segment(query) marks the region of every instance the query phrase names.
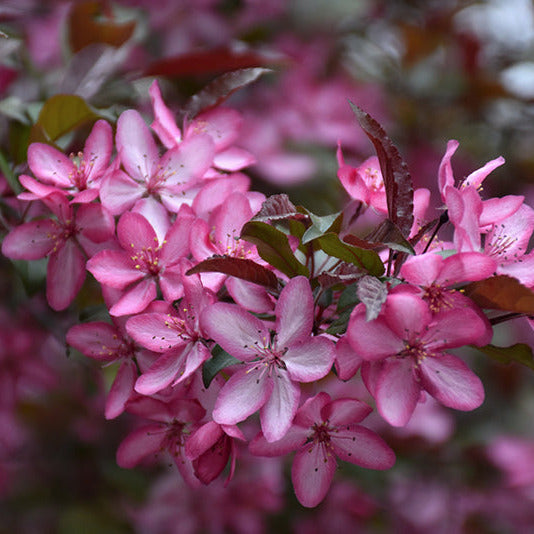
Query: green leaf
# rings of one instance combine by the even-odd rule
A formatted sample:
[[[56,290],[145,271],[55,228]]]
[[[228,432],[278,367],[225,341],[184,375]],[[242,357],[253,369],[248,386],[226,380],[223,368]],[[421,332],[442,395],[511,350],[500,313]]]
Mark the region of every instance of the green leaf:
[[[219,345],[216,345],[212,351],[212,357],[203,364],[202,371],[202,377],[204,386],[208,388],[211,382],[220,371],[225,368],[240,363],[241,362],[222,349]]]
[[[35,126],[42,129],[50,141],[54,141],[84,123],[98,119],[98,115],[93,112],[82,97],[75,95],[58,94],[51,97],[44,103]]]
[[[378,276],[384,274],[384,266],[380,258],[376,252],[372,250],[367,250],[355,247],[342,242],[336,234],[332,233],[327,233],[317,238],[316,240],[320,248],[329,255],[337,258],[347,263],[351,263],[373,275]]]
[[[337,312],[341,313],[348,310],[351,312],[354,307],[360,302],[357,291],[358,287],[358,283],[353,283],[344,290],[341,294],[338,301],[337,306]]]
[[[21,184],[16,177],[10,165],[2,152],[0,150],[0,170],[3,174],[10,187],[15,194],[19,194],[22,190]]]
[[[310,218],[312,224],[305,233],[302,239],[302,243],[305,244],[323,235],[328,232],[333,232],[338,233],[342,218],[342,214],[340,213],[331,214],[326,216],[318,216],[305,210]]]
[[[261,258],[280,271],[290,277],[301,275],[308,277],[309,273],[308,269],[296,259],[289,244],[288,238],[284,233],[270,225],[259,221],[249,221],[243,227],[240,238],[252,243],[256,245],[259,254]]]
[[[479,347],[471,346],[475,349],[500,362],[500,363],[507,364],[514,362],[520,363],[531,369],[534,369],[534,355],[529,345],[522,343],[518,343],[508,347],[500,347],[492,345],[487,345],[483,347]]]

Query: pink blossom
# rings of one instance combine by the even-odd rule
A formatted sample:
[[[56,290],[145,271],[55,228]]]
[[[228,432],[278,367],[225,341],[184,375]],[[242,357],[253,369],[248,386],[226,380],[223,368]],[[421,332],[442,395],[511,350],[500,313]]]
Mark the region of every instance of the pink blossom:
[[[86,274],[85,268],[86,256],[83,249],[88,245],[105,241],[113,235],[114,222],[112,217],[103,206],[96,204],[83,204],[75,208],[69,203],[64,193],[54,192],[43,199],[58,219],[41,219],[22,224],[14,229],[7,235],[2,244],[2,254],[13,259],[35,260],[48,256],[47,275],[47,299],[52,309],[59,310],[67,308],[83,285]]]
[[[105,250],[98,253],[88,261],[87,268],[100,283],[124,291],[123,296],[110,309],[111,315],[119,316],[141,312],[156,298],[158,284],[166,300],[170,302],[181,297],[183,293],[180,260],[189,253],[188,240],[191,217],[178,215],[177,219],[167,232],[164,240],[160,243],[155,230],[141,214],[128,212],[122,215],[117,225],[117,237],[122,250]]]
[[[104,322],[93,322],[72,326],[66,336],[67,343],[86,356],[107,364],[114,362],[120,363],[106,400],[105,413],[106,419],[113,419],[122,413],[125,409],[126,403],[135,396],[134,385],[138,374],[137,365],[142,369],[147,367],[149,362],[154,361],[154,354],[137,346],[132,339],[127,336],[124,327],[120,328],[120,323],[115,325]]]
[[[203,339],[203,333],[199,324],[199,318],[202,311],[216,300],[214,295],[210,291],[203,288],[198,275],[185,276],[188,265],[182,268],[182,274],[185,296],[178,304],[176,309],[169,313],[144,313],[130,318],[126,324],[126,328],[131,337],[143,346],[161,354],[151,367],[139,377],[134,388],[143,395],[150,395],[163,389],[170,384],[174,385],[186,379],[199,368],[202,363],[211,357],[210,351]]]
[[[55,191],[63,191],[73,196],[72,202],[85,203],[90,202],[97,198],[101,180],[110,167],[110,160],[113,148],[112,132],[111,127],[106,121],[99,120],[95,124],[86,141],[83,151],[73,154],[69,158],[51,146],[43,143],[32,143],[28,149],[28,165],[38,181],[24,174],[19,177],[21,184],[32,193],[23,193],[18,197],[25,200],[31,200],[42,198]]]
[[[213,161],[214,147],[213,141],[209,135],[203,134],[196,135],[169,150],[160,158],[157,146],[150,131],[139,113],[134,110],[127,110],[120,115],[117,125],[116,142],[120,160],[125,170],[118,170],[108,175],[101,185],[100,196],[103,204],[115,214],[119,214],[131,208],[141,198],[151,196],[160,202],[171,212],[177,212],[182,204],[187,200],[186,193],[201,180]]]
[[[230,354],[244,363],[222,388],[213,411],[213,421],[222,424],[235,424],[245,419],[259,409],[263,433],[268,441],[276,441],[286,433],[296,412],[300,396],[299,382],[312,382],[326,376],[330,370],[335,357],[333,344],[327,338],[311,337],[314,315],[313,298],[308,280],[300,276],[290,280],[281,293],[276,306],[276,331],[271,333],[261,321],[234,304],[217,303],[206,309],[201,318],[201,324],[208,335]]]
[[[165,451],[171,456],[185,481],[193,487],[198,486],[198,481],[193,473],[193,468],[185,453],[185,443],[190,432],[198,427],[198,423],[206,412],[197,401],[175,396],[164,402],[160,400],[148,397],[138,398],[128,404],[127,408],[128,412],[152,421],[149,425],[139,427],[128,435],[121,443],[117,451],[117,464],[124,468],[133,468],[146,457]]]
[[[395,463],[395,455],[388,445],[374,432],[358,424],[372,411],[370,407],[359,400],[348,398],[334,400],[324,391],[305,402],[297,412],[292,425],[284,437],[274,443],[268,442],[261,433],[250,444],[250,449],[253,454],[269,456],[277,456],[297,450],[293,463],[291,475],[295,493],[300,503],[307,507],[317,506],[325,497],[331,484],[337,466],[336,457],[348,462],[370,469],[389,469]]]
[[[414,293],[402,290],[390,293],[378,319],[366,322],[364,306],[358,305],[351,315],[347,331],[348,339],[356,354],[365,361],[362,367],[362,376],[368,389],[375,399],[379,413],[393,426],[404,426],[410,419],[423,391],[427,392],[445,406],[467,411],[475,409],[483,403],[484,392],[481,380],[458,358],[445,350],[469,344],[484,345],[490,341],[492,332],[487,323],[476,312],[469,308],[449,309],[433,315],[427,303]]]

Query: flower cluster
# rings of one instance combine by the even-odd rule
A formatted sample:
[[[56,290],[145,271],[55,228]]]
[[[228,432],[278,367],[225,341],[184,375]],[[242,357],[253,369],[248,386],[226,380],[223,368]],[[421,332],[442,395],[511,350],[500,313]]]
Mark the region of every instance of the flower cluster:
[[[280,457],[295,452],[291,474],[295,493],[302,505],[313,508],[324,499],[335,476],[337,460],[379,471],[393,467],[396,454],[377,432],[361,424],[374,408],[386,424],[403,428],[429,396],[445,407],[471,412],[484,402],[482,381],[453,350],[466,346],[485,348],[492,342],[492,325],[512,316],[531,314],[518,297],[511,302],[505,295],[531,296],[534,254],[527,249],[534,223],[534,213],[521,196],[482,198],[479,187],[489,173],[504,162],[500,157],[458,182],[454,177],[450,160],[458,144],[451,140],[437,174],[441,205],[432,215],[427,188],[414,190],[404,162],[377,122],[354,105],[354,113],[379,153],[356,168],[348,165],[338,147],[339,179],[352,201],[344,212],[322,217],[293,205],[285,195],[265,196],[250,189],[250,179],[241,171],[254,162],[253,155],[236,144],[242,120],[236,110],[211,106],[178,126],[155,81],[150,90],[154,118],[150,128],[137,110],[125,110],[117,120],[115,135],[109,123],[97,120],[81,152],[69,157],[47,144],[33,143],[28,152],[30,174],[19,177],[26,190],[18,199],[40,206],[9,232],[2,244],[3,255],[16,260],[47,259],[47,300],[54,310],[68,309],[84,284],[88,271],[100,285],[110,320],[76,324],[67,332],[67,344],[100,363],[119,363],[105,406],[105,418],[112,419],[126,412],[145,420],[125,438],[117,450],[118,465],[129,468],[163,453],[170,455],[187,485],[211,484],[227,469],[229,482],[247,445],[250,455]],[[365,232],[366,213],[373,213],[378,226]]]

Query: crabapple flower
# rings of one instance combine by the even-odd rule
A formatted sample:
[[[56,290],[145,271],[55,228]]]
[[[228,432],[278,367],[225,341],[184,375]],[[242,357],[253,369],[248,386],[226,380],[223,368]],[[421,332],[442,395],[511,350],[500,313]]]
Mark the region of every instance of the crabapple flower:
[[[116,143],[120,160],[126,172],[120,169],[108,174],[100,190],[100,197],[104,205],[114,214],[119,214],[133,207],[141,198],[149,196],[159,201],[171,212],[177,212],[186,199],[186,191],[196,185],[212,164],[214,152],[214,142],[208,134],[199,134],[184,141],[177,146],[169,150],[160,158],[157,146],[150,131],[139,113],[134,110],[127,110],[119,117],[117,125]]]
[[[188,240],[191,217],[179,214],[176,220],[166,233],[164,241],[160,243],[153,226],[139,213],[126,212],[121,217],[117,225],[117,234],[119,243],[123,250],[104,250],[94,255],[87,263],[87,268],[100,283],[124,291],[123,296],[110,308],[110,314],[118,316],[142,312],[156,297],[158,283],[165,299],[170,302],[181,297],[183,292],[180,260],[189,253]]]
[[[128,412],[152,421],[152,423],[138,428],[129,434],[121,443],[117,451],[117,462],[120,467],[127,468],[133,468],[146,457],[160,453],[164,451],[171,455],[180,473],[186,482],[193,487],[198,486],[198,481],[193,472],[193,468],[185,453],[185,443],[191,433],[199,427],[198,422],[205,416],[205,409],[195,400],[176,396],[164,402],[160,400],[148,397],[141,397],[130,402],[127,407]]]
[[[416,294],[404,290],[390,293],[379,316],[373,321],[366,321],[364,306],[359,305],[352,311],[347,330],[348,340],[356,354],[363,359],[362,376],[366,386],[375,399],[378,411],[387,422],[394,426],[404,426],[410,418],[424,390],[445,406],[466,411],[472,410],[483,404],[484,390],[480,380],[460,358],[446,352],[446,349],[471,344],[482,346],[490,342],[492,332],[487,321],[483,320],[478,313],[469,308],[458,308],[445,310],[434,315],[431,311],[429,305]]]
[[[265,456],[279,456],[297,450],[293,463],[291,475],[296,497],[303,506],[315,507],[324,499],[331,485],[337,465],[336,457],[364,468],[383,470],[391,468],[395,462],[395,455],[392,449],[374,432],[358,424],[372,411],[370,407],[357,399],[343,398],[332,400],[329,394],[321,392],[308,400],[297,411],[291,427],[283,438],[273,443],[268,442],[261,433],[250,443],[249,448],[253,454]]]
[[[155,354],[137,346],[121,327],[119,321],[114,325],[104,322],[93,322],[75,325],[68,330],[66,337],[66,342],[86,356],[107,364],[114,362],[121,362],[109,392],[106,399],[105,414],[106,419],[112,419],[120,415],[125,409],[126,403],[135,396],[134,385],[138,375],[137,367],[146,368],[154,359]]]
[[[461,252],[444,258],[440,255],[435,253],[426,253],[410,257],[403,265],[400,272],[401,277],[409,283],[421,286],[422,290],[421,296],[428,304],[432,312],[436,313],[442,310],[458,307],[470,307],[474,309],[474,304],[472,300],[466,297],[460,292],[452,288],[457,284],[481,280],[492,276],[496,268],[496,261],[487,255],[477,252]]]
[[[67,308],[83,285],[86,274],[85,266],[86,260],[85,245],[104,242],[112,236],[114,228],[114,219],[105,208],[98,204],[83,204],[75,208],[69,202],[64,193],[52,192],[43,200],[58,219],[41,219],[22,224],[11,231],[5,238],[2,244],[2,254],[13,259],[35,260],[48,256],[46,294],[50,306],[57,311]]]
[[[21,184],[32,193],[20,193],[19,198],[25,200],[33,200],[44,197],[55,191],[62,191],[73,196],[72,202],[81,203],[89,203],[98,197],[100,182],[110,167],[110,160],[113,148],[112,130],[110,125],[104,120],[98,120],[95,124],[86,141],[83,151],[71,155],[70,158],[49,145],[41,143],[32,143],[28,149],[28,164],[32,172],[38,180],[26,175],[19,176]]]
[[[158,82],[154,81],[149,90],[154,113],[154,120],[151,126],[167,149],[174,148],[197,135],[209,135],[214,143],[215,153],[213,159],[213,166],[220,170],[233,172],[255,163],[255,159],[250,152],[232,145],[237,140],[242,122],[241,116],[236,110],[218,107],[202,112],[185,126],[183,138],[181,132],[176,123],[172,113],[163,101],[159,87]]]
[[[162,354],[147,371],[140,376],[135,385],[136,391],[144,395],[150,395],[163,389],[172,383],[174,385],[184,380],[197,370],[202,363],[211,357],[210,351],[204,342],[203,333],[200,328],[199,319],[200,315],[205,308],[216,300],[214,295],[208,290],[203,288],[198,275],[186,276],[184,271],[188,269],[182,266],[182,277],[185,295],[178,305],[176,310],[170,313],[143,313],[130,318],[126,324],[126,328],[131,337],[141,345],[149,349]]]
[[[232,376],[219,393],[213,412],[213,420],[219,424],[232,425],[244,420],[259,409],[262,431],[268,441],[276,441],[285,435],[297,410],[300,396],[299,382],[310,382],[318,380],[327,375],[335,359],[334,345],[330,340],[320,337],[311,337],[314,315],[313,297],[307,278],[300,276],[290,280],[282,291],[275,308],[276,330],[272,333],[262,321],[235,305],[219,302],[207,308],[201,316],[201,325],[209,336],[227,352],[244,363]]]

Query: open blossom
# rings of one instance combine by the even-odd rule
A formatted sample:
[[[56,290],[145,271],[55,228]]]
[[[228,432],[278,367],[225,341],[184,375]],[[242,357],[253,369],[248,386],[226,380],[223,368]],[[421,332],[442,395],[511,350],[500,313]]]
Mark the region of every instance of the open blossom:
[[[297,382],[310,382],[321,379],[330,371],[335,357],[334,346],[329,340],[321,337],[311,337],[314,316],[313,299],[308,280],[300,275],[290,280],[281,293],[275,309],[276,321],[276,331],[271,333],[262,321],[235,305],[219,302],[207,308],[201,318],[201,324],[208,335],[230,354],[244,363],[223,387],[217,399],[213,413],[214,421],[221,424],[236,424],[260,409],[261,428],[268,441],[276,441],[286,433],[297,410],[300,397],[300,388]]]
[[[423,391],[427,392],[445,406],[466,411],[472,410],[483,404],[484,390],[480,380],[461,359],[445,351],[450,348],[460,347],[467,344],[486,345],[491,339],[491,327],[476,312],[469,308],[449,309],[433,315],[428,304],[415,293],[400,290],[390,293],[380,315],[373,321],[366,321],[364,306],[358,305],[352,312],[347,331],[348,339],[357,356],[365,360],[362,366],[362,376],[368,389],[375,399],[379,413],[393,426],[404,426],[410,419]]]
[[[138,346],[125,332],[123,321],[115,319],[115,325],[100,321],[75,325],[68,330],[66,337],[67,343],[86,356],[106,364],[114,362],[121,362],[106,399],[105,412],[106,419],[112,419],[120,415],[125,409],[126,404],[135,395],[134,385],[138,375],[137,366],[144,370],[154,359],[155,354]]]
[[[146,218],[137,213],[127,212],[122,215],[117,225],[117,237],[122,250],[104,250],[96,254],[87,262],[87,268],[100,283],[124,291],[123,296],[110,308],[110,314],[117,316],[142,312],[156,297],[158,284],[166,300],[173,301],[183,295],[181,259],[189,253],[188,239],[191,217],[178,215],[177,219],[167,232],[164,241],[160,243],[155,231]]]
[[[18,197],[24,200],[31,200],[42,198],[55,191],[62,191],[73,196],[72,202],[85,203],[90,202],[97,198],[101,180],[110,167],[110,160],[113,148],[112,130],[110,125],[104,120],[99,120],[95,124],[86,141],[83,151],[68,157],[53,147],[43,143],[32,143],[28,149],[28,165],[37,180],[24,174],[19,177],[21,184],[32,193],[23,193]]]
[[[138,428],[129,434],[121,443],[117,451],[117,462],[119,466],[126,468],[133,468],[146,457],[164,452],[171,456],[184,480],[193,487],[198,486],[198,481],[194,474],[192,465],[185,453],[185,445],[190,433],[196,429],[205,413],[204,409],[197,400],[184,398],[177,395],[165,401],[147,397],[141,397],[130,402],[127,407],[128,412],[151,421],[149,424]]]
[[[104,207],[98,204],[84,204],[74,207],[69,202],[64,193],[54,192],[45,197],[44,201],[57,218],[35,220],[16,227],[6,236],[2,244],[2,253],[6,256],[14,259],[35,260],[49,256],[47,268],[47,299],[51,307],[56,310],[62,310],[68,307],[82,286],[86,275],[85,265],[86,261],[85,246],[106,241],[112,236],[114,228],[113,218]]]
[[[395,454],[387,444],[374,432],[358,424],[373,410],[358,399],[344,398],[334,400],[324,391],[307,400],[297,411],[291,427],[283,438],[273,443],[268,442],[261,434],[250,443],[250,449],[253,454],[268,456],[283,455],[296,450],[291,473],[295,493],[300,503],[307,507],[317,506],[325,497],[333,479],[337,465],[336,458],[370,469],[389,469],[395,463]]]
[[[167,151],[160,157],[158,148],[148,127],[139,113],[134,110],[127,110],[119,117],[117,125],[116,143],[120,161],[124,168],[108,174],[101,187],[100,196],[103,204],[114,214],[119,214],[131,208],[142,198],[149,196],[160,202],[171,212],[177,212],[182,204],[192,200],[187,198],[187,191],[200,181],[213,162],[214,146],[212,138],[206,134],[198,134],[184,141],[177,146]]]
[[[173,309],[166,313],[143,313],[130,318],[126,324],[127,331],[140,345],[161,354],[154,364],[136,381],[135,390],[144,395],[150,395],[163,389],[172,383],[174,385],[186,379],[199,368],[202,363],[211,357],[210,350],[204,342],[203,335],[199,322],[200,315],[205,308],[216,300],[212,292],[203,288],[198,275],[186,276],[184,271],[188,268],[184,266],[181,270],[185,296],[178,304],[177,309]]]

